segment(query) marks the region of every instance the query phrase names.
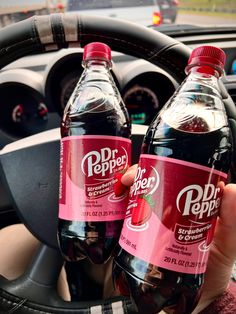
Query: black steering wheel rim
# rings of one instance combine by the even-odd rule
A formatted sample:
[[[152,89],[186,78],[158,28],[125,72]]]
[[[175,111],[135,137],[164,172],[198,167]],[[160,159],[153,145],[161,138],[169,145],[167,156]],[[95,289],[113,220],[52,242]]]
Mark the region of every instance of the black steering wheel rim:
[[[164,69],[180,83],[185,77],[184,69],[190,54],[190,49],[183,44],[161,33],[129,22],[102,17],[90,16],[83,16],[71,14],[57,14],[42,16],[35,16],[31,18],[6,27],[0,30],[0,69],[21,57],[33,54],[38,54],[76,46],[83,48],[88,43],[94,41],[101,41],[109,45],[113,50],[144,59]],[[20,298],[27,298],[27,293],[30,287],[26,285],[28,278],[27,274],[21,278],[17,282],[19,289],[12,289],[15,283],[0,280],[0,291],[2,288],[2,293],[0,293],[0,298],[7,298],[6,292],[13,293]],[[58,253],[55,247],[55,238],[53,243],[49,242],[51,233],[42,233],[38,235],[34,228],[28,221],[23,219],[23,221],[32,233],[49,246],[54,247],[53,260],[58,260]],[[54,313],[69,313],[71,308],[67,303],[56,300],[47,306],[47,310],[50,311],[50,306],[55,302],[61,309]],[[236,131],[236,114],[235,109],[230,102],[228,110],[228,114],[231,120],[231,126]],[[33,266],[36,274],[39,262],[38,258]],[[12,299],[11,294],[8,299],[7,303],[11,305]],[[32,298],[31,304],[37,302],[37,299]],[[57,264],[59,269],[62,262],[60,260]],[[1,161],[4,169],[4,157]],[[50,205],[45,211],[51,211]],[[20,211],[17,205],[15,200],[16,209]],[[22,291],[22,286],[28,288]],[[30,311],[21,313],[30,313]],[[7,168],[4,175],[6,176]],[[49,299],[54,297],[51,295]]]
[[[101,41],[109,45],[113,50],[132,55],[136,57],[145,59],[150,62],[158,65],[167,71],[179,82],[185,77],[184,69],[187,63],[190,52],[188,47],[172,38],[157,31],[126,21],[104,17],[92,16],[84,16],[74,13],[66,13],[64,14],[56,14],[41,16],[35,16],[26,20],[11,25],[0,30],[0,69],[19,58],[27,55],[47,52],[75,46],[83,48],[87,43],[94,41]]]

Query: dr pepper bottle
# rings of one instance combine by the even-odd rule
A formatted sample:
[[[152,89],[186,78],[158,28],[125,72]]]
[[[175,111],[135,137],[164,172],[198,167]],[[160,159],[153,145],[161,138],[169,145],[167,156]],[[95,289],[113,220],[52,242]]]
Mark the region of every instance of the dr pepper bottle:
[[[60,187],[58,237],[61,250],[66,260],[75,261],[88,257],[93,263],[103,263],[110,257],[119,238],[125,214],[127,203],[127,194],[116,197],[114,190],[119,174],[126,170],[130,163],[131,127],[127,111],[111,74],[111,50],[106,44],[95,42],[85,46],[82,64],[84,68],[82,75],[65,109],[61,127]]]
[[[193,50],[186,68],[187,78],[151,124],[146,134],[133,186],[131,187],[129,204],[127,208],[127,214],[119,241],[120,249],[115,259],[114,270],[115,287],[122,292],[130,293],[140,313],[157,313],[163,309],[169,309],[173,313],[183,314],[192,312],[198,301],[203,283],[208,257],[221,200],[222,193],[229,169],[231,156],[231,136],[219,85],[219,79],[223,72],[225,60],[225,55],[222,50],[211,46],[202,46]],[[127,292],[126,285],[130,288]]]

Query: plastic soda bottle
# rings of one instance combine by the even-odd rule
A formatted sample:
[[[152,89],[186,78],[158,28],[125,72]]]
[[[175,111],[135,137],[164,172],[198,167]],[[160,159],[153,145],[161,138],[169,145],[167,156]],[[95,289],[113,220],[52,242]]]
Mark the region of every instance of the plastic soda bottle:
[[[103,263],[110,257],[114,248],[118,241],[124,219],[127,203],[128,194],[116,197],[114,191],[117,181],[117,175],[126,169],[130,165],[131,131],[131,126],[128,114],[111,74],[111,50],[106,44],[94,42],[84,46],[83,63],[84,70],[80,79],[66,106],[61,126],[60,183],[58,237],[59,245],[65,259],[69,261],[77,261],[88,257],[93,263]]]
[[[113,269],[116,288],[122,293],[130,293],[140,313],[157,313],[163,309],[180,314],[191,313],[198,301],[201,291],[208,258],[210,244],[212,240],[223,189],[230,166],[231,152],[231,136],[223,102],[220,94],[219,79],[223,72],[225,60],[225,55],[222,50],[211,46],[202,46],[193,50],[186,68],[187,77],[173,96],[163,108],[151,124],[145,136],[134,183],[130,191],[130,198],[124,223],[119,242],[120,248],[116,256]]]

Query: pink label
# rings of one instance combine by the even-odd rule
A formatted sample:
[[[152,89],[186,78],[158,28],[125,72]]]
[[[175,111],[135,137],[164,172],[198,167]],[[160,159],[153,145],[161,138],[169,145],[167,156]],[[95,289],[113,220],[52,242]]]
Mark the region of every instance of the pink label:
[[[116,182],[116,174],[125,170],[130,164],[130,159],[131,141],[125,138],[109,136],[94,136],[87,135],[83,136],[71,136],[62,138],[61,143],[60,174],[59,209],[59,217],[66,220],[91,221],[108,221],[124,219],[127,205],[128,195],[125,194],[117,198],[114,193],[114,185]]]
[[[193,274],[199,274],[205,272],[208,256],[210,243],[211,243],[224,185],[227,178],[226,174],[216,170],[203,166],[170,158],[148,155],[141,155],[134,183],[130,191],[130,198],[124,223],[119,243],[121,247],[131,254],[147,262],[160,267],[174,271]]]

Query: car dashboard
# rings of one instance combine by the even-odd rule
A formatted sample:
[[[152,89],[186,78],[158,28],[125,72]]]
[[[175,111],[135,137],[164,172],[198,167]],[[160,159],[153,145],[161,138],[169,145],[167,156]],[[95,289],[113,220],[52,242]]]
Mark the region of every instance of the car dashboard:
[[[59,127],[63,111],[70,96],[83,70],[81,65],[83,49],[77,48],[71,48],[40,55],[28,56],[15,61],[0,71],[0,122],[1,126],[0,141],[1,148],[15,140],[54,128]],[[146,61],[113,51],[113,67],[112,71],[114,79],[130,114],[132,123],[148,125],[161,108],[174,92],[178,85],[175,79],[164,70]],[[207,33],[206,29],[196,28],[188,26],[187,30],[178,26],[164,26],[158,30],[182,42],[191,48],[204,44],[219,46],[225,51],[227,58],[225,69],[224,83],[231,97],[236,101],[236,75],[235,71],[236,51],[236,29],[230,28],[219,28]]]
[[[72,49],[66,49],[38,56],[38,55],[26,57],[16,61],[2,70],[0,74],[0,92],[2,103],[0,109],[0,120],[2,132],[0,139],[1,147],[14,140],[43,131],[54,128],[59,126],[63,111],[70,96],[83,70],[81,65],[82,57],[82,50],[74,48]],[[154,116],[173,93],[178,84],[169,74],[144,60],[140,60],[114,52],[112,57],[113,61],[112,74],[130,114],[133,124],[149,124]]]

